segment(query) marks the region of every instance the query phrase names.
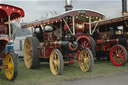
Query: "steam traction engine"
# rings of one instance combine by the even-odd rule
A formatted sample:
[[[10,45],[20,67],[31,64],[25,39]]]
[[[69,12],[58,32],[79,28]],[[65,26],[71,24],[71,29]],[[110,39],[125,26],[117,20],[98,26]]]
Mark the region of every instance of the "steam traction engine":
[[[16,58],[16,55],[13,48],[13,39],[15,32],[14,33],[15,29],[14,31],[11,24],[11,21],[16,20],[22,17],[24,17],[24,11],[20,8],[13,6],[4,4],[0,4],[0,71],[1,71],[3,67],[4,69],[4,71],[7,79],[10,80],[14,80],[16,78],[18,70]]]
[[[127,7],[127,0],[122,0],[122,15],[124,16],[120,17],[119,17],[107,20],[102,21],[94,22],[91,23],[91,28],[93,31],[91,33],[96,42],[96,48],[97,54],[96,58],[98,59],[103,58],[104,55],[107,56],[107,60],[108,59],[110,58],[111,62],[116,66],[126,65],[124,64],[127,62],[128,52],[127,54],[128,48],[128,24]],[[109,55],[110,57],[108,57]]]
[[[26,24],[27,25],[21,26],[24,28],[31,28],[33,33],[31,34],[33,35],[32,37],[28,37],[25,39],[24,46],[24,61],[27,68],[32,69],[30,68],[35,68],[39,66],[40,61],[49,62],[51,71],[54,75],[57,75],[62,74],[63,68],[64,68],[64,64],[72,64],[78,61],[80,65],[81,70],[84,72],[92,71],[94,62],[93,57],[93,55],[89,48],[90,46],[90,42],[94,42],[93,38],[88,34],[89,29],[87,29],[86,25],[89,19],[89,14],[95,18],[100,19],[101,15],[95,12],[86,10],[71,10],[73,11],[69,11],[57,16],[43,20],[38,21]]]
[[[128,27],[127,23],[128,21],[128,16],[125,16],[121,17],[113,19],[103,21],[99,22],[97,22],[98,24],[93,35],[92,35],[96,42],[97,48],[96,46],[97,54],[97,59],[100,59],[98,58],[103,57],[103,53],[109,54],[111,62],[115,65],[118,66],[124,65],[127,61],[128,53],[127,55],[128,45],[128,39],[127,34],[128,36],[128,29],[127,31]],[[93,23],[92,26],[92,28],[97,24],[95,23]]]

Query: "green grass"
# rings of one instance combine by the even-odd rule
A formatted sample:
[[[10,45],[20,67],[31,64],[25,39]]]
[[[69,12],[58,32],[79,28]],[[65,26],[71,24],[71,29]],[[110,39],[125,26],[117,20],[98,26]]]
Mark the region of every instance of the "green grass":
[[[47,63],[41,64],[39,69],[32,69],[34,70],[28,69],[26,68],[23,61],[19,61],[18,66],[19,64],[18,75],[15,81],[12,82],[5,79],[4,73],[2,70],[2,73],[0,75],[0,85],[39,85],[43,83],[43,85],[47,84],[45,83],[60,81],[67,80],[71,80],[84,78],[89,77],[102,76],[109,75],[114,73],[123,72],[128,72],[128,64],[124,65],[126,66],[117,67],[112,65],[111,62],[107,61],[95,61],[94,69],[93,72],[89,72],[83,73],[80,69],[78,63],[77,63],[72,66],[65,66],[64,69],[63,74],[60,76],[56,76],[52,75],[50,71],[49,64]]]

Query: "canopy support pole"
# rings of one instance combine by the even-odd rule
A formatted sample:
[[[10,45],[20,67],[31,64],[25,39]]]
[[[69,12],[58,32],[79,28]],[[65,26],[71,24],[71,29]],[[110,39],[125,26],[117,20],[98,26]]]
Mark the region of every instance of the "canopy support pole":
[[[18,25],[20,25],[20,22],[19,22],[16,24],[15,22],[16,27],[12,35],[12,39],[14,37],[16,32],[18,28]],[[20,21],[20,19],[18,20]]]
[[[91,16],[89,16],[89,34],[91,34]]]
[[[75,18],[74,15],[72,21],[73,19],[73,35],[75,35]]]
[[[9,32],[9,36],[11,39],[11,27],[10,20],[10,16],[8,16],[8,22]]]
[[[67,27],[71,34],[73,35],[72,31],[71,31],[69,26],[65,20],[66,19],[63,19],[65,24],[66,24]]]
[[[31,28],[32,34],[34,37],[34,28],[33,27]]]
[[[97,22],[92,32],[92,35],[94,33],[97,27],[99,22]]]

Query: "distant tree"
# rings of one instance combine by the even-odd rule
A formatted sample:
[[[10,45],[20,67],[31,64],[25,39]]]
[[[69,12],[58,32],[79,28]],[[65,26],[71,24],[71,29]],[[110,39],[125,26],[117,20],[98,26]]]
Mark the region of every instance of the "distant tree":
[[[15,35],[16,36],[22,36],[31,35],[31,33],[29,29],[21,29],[21,27],[17,27],[14,23],[12,23],[13,31],[17,28]]]
[[[42,14],[40,19],[44,19],[48,18],[52,16],[54,16],[58,14],[57,11],[51,10],[53,11],[49,11],[45,12]]]

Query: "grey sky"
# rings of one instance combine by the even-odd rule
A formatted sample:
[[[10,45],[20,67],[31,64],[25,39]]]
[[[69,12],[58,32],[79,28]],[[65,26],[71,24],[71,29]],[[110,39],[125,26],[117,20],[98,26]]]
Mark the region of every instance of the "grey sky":
[[[65,1],[66,0],[1,0],[3,4],[4,3],[13,5],[23,8],[25,11],[25,17],[22,19],[26,22],[28,22],[41,18],[41,15],[43,15],[47,12],[52,11],[57,11],[58,14],[65,11],[64,9]],[[73,2],[73,4],[74,8],[72,9],[90,9],[95,10],[102,13],[110,18],[117,17],[117,16],[121,16],[121,10],[122,12],[121,8],[122,10],[121,5],[121,0],[72,0]]]

